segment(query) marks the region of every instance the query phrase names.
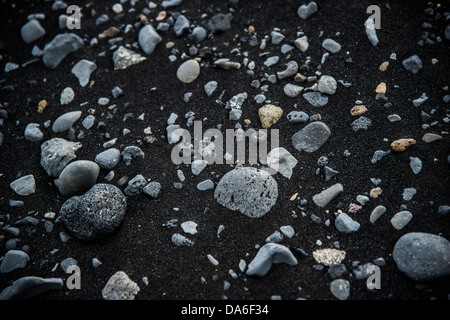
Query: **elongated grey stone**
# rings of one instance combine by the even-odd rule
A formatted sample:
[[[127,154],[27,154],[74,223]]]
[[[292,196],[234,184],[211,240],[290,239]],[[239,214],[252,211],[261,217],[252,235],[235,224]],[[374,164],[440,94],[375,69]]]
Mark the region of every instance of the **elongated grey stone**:
[[[12,285],[4,289],[0,294],[0,300],[21,300],[30,299],[35,297],[46,292],[53,290],[58,290],[62,289],[64,284],[63,279],[59,278],[43,278],[31,276],[26,276],[14,281]]]
[[[380,205],[373,209],[373,210],[370,215],[369,221],[373,224],[386,212],[386,207]]]
[[[73,125],[81,116],[82,112],[80,111],[71,111],[73,112],[68,112],[62,115],[55,120],[52,126],[52,128],[53,132],[58,133],[66,131],[70,129]]]
[[[275,243],[267,243],[259,249],[258,253],[248,266],[246,273],[249,276],[254,276],[261,277],[265,275],[271,270],[272,264],[277,263],[285,263],[291,265],[297,265],[298,261],[292,253],[288,248],[282,245]]]
[[[23,196],[27,196],[32,194],[35,193],[36,189],[36,185],[35,181],[34,176],[30,174],[17,179],[10,183],[10,187],[18,194]]]
[[[331,134],[329,127],[325,123],[318,121],[316,121],[309,124],[297,133],[293,135],[292,139],[292,143],[295,149],[299,151],[304,151],[309,153],[317,150],[327,141]]]
[[[376,46],[379,42],[376,32],[375,24],[375,20],[372,18],[370,18],[366,20],[364,24],[366,34],[369,40],[372,44],[374,46]]]
[[[323,207],[325,206],[329,203],[338,195],[343,192],[343,186],[339,183],[337,183],[324,190],[320,193],[313,196],[313,200],[317,206],[318,205],[319,207]]]
[[[414,174],[418,174],[421,171],[422,167],[422,161],[417,157],[410,157],[410,166]]]
[[[278,79],[283,79],[292,77],[297,73],[298,69],[298,65],[296,61],[292,60],[286,63],[286,69],[283,71],[277,72],[277,75]]]
[[[404,235],[398,240],[393,249],[393,257],[399,270],[415,281],[426,281],[442,277],[450,274],[450,242],[446,239],[440,236],[428,233],[412,232]]]
[[[29,260],[30,260],[29,256],[24,251],[18,250],[11,250],[7,252],[6,253],[0,265],[0,273],[7,273],[20,268],[24,268]]]
[[[299,7],[297,11],[298,16],[303,19],[307,19],[313,14],[317,12],[318,8],[317,3],[313,1],[308,4],[304,4]]]
[[[174,245],[179,246],[193,246],[194,244],[195,243],[182,235],[178,233],[176,233],[172,235],[171,240]]]
[[[328,38],[323,41],[322,46],[325,49],[331,52],[332,53],[336,53],[340,51],[341,49],[341,45],[334,40],[329,38]]]

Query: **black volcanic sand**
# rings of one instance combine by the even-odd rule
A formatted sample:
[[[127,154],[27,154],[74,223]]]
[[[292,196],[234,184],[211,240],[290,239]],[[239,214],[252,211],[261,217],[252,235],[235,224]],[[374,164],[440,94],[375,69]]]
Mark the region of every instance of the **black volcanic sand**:
[[[350,281],[350,300],[380,299],[424,300],[449,298],[450,277],[424,282],[413,281],[399,271],[391,255],[396,241],[407,232],[426,232],[450,238],[449,217],[436,213],[439,206],[449,204],[449,162],[450,146],[447,133],[438,142],[426,143],[420,139],[427,132],[440,134],[450,128],[444,120],[449,107],[443,101],[449,81],[449,41],[444,37],[445,18],[437,20],[425,14],[426,1],[402,1],[390,3],[390,7],[371,1],[318,1],[319,11],[305,21],[297,16],[298,1],[240,1],[237,5],[227,1],[186,1],[180,6],[167,9],[168,15],[181,11],[194,25],[205,24],[214,13],[234,9],[231,29],[208,38],[198,46],[215,48],[214,55],[206,57],[199,77],[192,84],[184,84],[175,77],[183,52],[189,55],[188,32],[177,38],[172,30],[159,33],[164,39],[146,61],[123,70],[114,71],[110,46],[106,40],[99,40],[98,46],[90,47],[88,41],[110,27],[136,23],[147,2],[140,0],[129,14],[130,2],[124,4],[125,16],[95,27],[95,19],[104,12],[113,17],[112,6],[115,2],[96,2],[83,10],[82,28],[74,32],[88,40],[83,48],[67,56],[56,69],[50,70],[40,61],[1,75],[1,102],[9,114],[0,130],[5,137],[0,154],[0,215],[3,226],[10,225],[30,213],[41,221],[34,227],[20,227],[18,248],[28,244],[30,260],[25,268],[0,275],[0,289],[4,288],[20,277],[29,276],[69,278],[60,267],[52,269],[68,256],[76,259],[81,270],[81,290],[62,289],[41,295],[36,299],[102,299],[102,289],[114,272],[123,271],[141,287],[135,299],[191,299],[208,300],[268,299],[278,295],[284,300],[303,298],[311,300],[337,299],[330,293],[327,267],[316,271],[313,250],[333,247],[336,240],[346,253],[344,263],[349,273],[342,278]],[[234,128],[236,121],[228,120],[228,110],[215,102],[224,89],[223,102],[240,92],[248,92],[240,122],[244,128],[262,128],[257,114],[260,106],[252,98],[262,91],[249,86],[251,81],[284,69],[288,54],[301,65],[310,56],[312,70],[303,74],[312,76],[325,51],[320,44],[328,37],[340,42],[343,50],[330,56],[322,67],[321,73],[352,83],[348,89],[338,83],[338,89],[323,108],[314,108],[300,96],[291,99],[283,93],[283,86],[294,79],[279,80],[270,85],[266,97],[284,109],[283,117],[272,128],[280,130],[280,145],[289,150],[299,161],[290,179],[274,174],[279,190],[278,200],[269,213],[257,220],[224,208],[215,201],[212,190],[198,191],[196,185],[207,178],[217,183],[231,167],[227,165],[210,165],[198,177],[192,174],[188,165],[174,165],[170,159],[172,147],[165,137],[168,116],[173,112],[179,115],[177,123],[186,128],[184,114],[193,110],[205,130],[222,124],[224,128]],[[59,238],[60,231],[67,231],[63,223],[57,221],[49,234],[44,228],[44,214],[50,211],[58,213],[65,200],[40,164],[40,144],[54,137],[67,138],[67,133],[56,134],[42,126],[45,122],[73,110],[82,110],[82,118],[75,124],[76,136],[82,128],[86,133],[76,159],[92,160],[102,151],[106,133],[118,138],[116,145],[120,150],[129,145],[139,145],[145,153],[145,159],[133,159],[130,166],[120,163],[115,169],[114,184],[125,175],[132,179],[137,173],[162,184],[159,198],[151,199],[143,195],[128,197],[128,209],[120,228],[109,237],[90,243],[79,242],[75,237],[64,244]],[[10,2],[1,4],[1,69],[10,61],[20,64],[32,60],[31,49],[36,44],[41,48],[63,30],[58,29],[58,16],[64,12],[51,10],[51,1],[22,1],[13,8]],[[240,260],[251,261],[267,237],[284,225],[293,226],[296,235],[281,242],[290,249],[300,248],[309,254],[305,257],[297,256],[299,265],[276,264],[263,278],[248,277],[237,268]],[[330,139],[315,153],[298,152],[292,146],[291,137],[305,125],[290,123],[285,116],[296,107],[310,115],[319,113],[332,132]],[[334,211],[347,209],[359,194],[367,194],[375,186],[369,178],[380,178],[383,193],[351,216],[362,225],[355,234],[342,234],[334,226]],[[269,38],[265,50],[249,46],[246,28],[253,25],[260,40],[277,27],[286,37],[282,43],[293,43],[300,28],[307,35],[310,46],[305,54],[296,49],[285,55],[280,52],[281,45],[272,45]],[[365,281],[354,279],[352,262],[369,263],[381,256],[387,261],[381,268],[381,290],[368,290]],[[30,45],[21,41],[20,30],[30,13],[44,13],[46,35]],[[248,75],[244,66],[238,70],[224,70],[212,66],[219,54],[242,63],[244,56],[229,52],[234,48],[248,52],[248,59],[256,61],[255,76]],[[381,7],[381,30],[377,31],[380,43],[373,47],[365,33],[366,8],[373,3]],[[174,232],[184,233],[178,225],[188,219],[198,223],[198,234],[186,236],[196,243],[191,247],[177,247],[170,240]],[[404,152],[391,154],[374,164],[370,161],[375,150],[388,150],[392,141],[399,138],[414,138],[418,142]],[[97,69],[91,76],[92,86],[81,87],[71,69],[81,58],[97,63]],[[352,131],[350,110],[358,99],[370,110],[364,115],[373,121],[368,130]],[[37,183],[37,193],[26,197],[16,195],[8,184],[25,174],[33,174]],[[315,205],[311,196],[336,183],[344,185],[344,192],[323,209]],[[414,217],[403,230],[395,230],[389,221],[404,203]],[[316,171],[318,157],[329,156],[329,166],[340,172],[327,182]],[[31,122],[39,123],[45,137],[40,143],[24,140],[24,128]],[[416,76],[404,69],[401,62],[415,53],[423,60],[423,68]],[[59,104],[61,90],[69,86],[75,90],[75,100],[65,107]],[[441,37],[442,42],[424,46],[417,44],[424,30]],[[278,64],[262,71],[264,59],[259,54],[266,51],[281,57]],[[80,125],[90,108],[95,108],[96,125],[87,131]],[[369,221],[370,211],[383,204],[388,210],[373,226]],[[410,157],[420,157],[424,168],[416,176],[409,167]],[[435,109],[429,122],[439,121],[433,128],[422,129],[421,110],[430,114]],[[114,114],[96,102],[101,97],[108,97],[118,108]],[[204,93],[203,84],[215,79],[219,86],[210,98]],[[387,84],[386,100],[376,99],[375,89],[381,81]],[[417,193],[410,202],[402,199],[403,188],[416,187]],[[132,29],[119,44],[135,43],[139,29]],[[4,243],[14,237],[1,229],[0,256],[6,253]],[[170,49],[164,47],[169,40],[175,43],[177,61],[169,62]],[[152,143],[143,142],[144,130],[149,125],[156,140]],[[330,227],[310,221],[311,213],[331,221]],[[181,169],[186,177],[181,191],[172,185],[179,181],[176,169]],[[123,89],[125,95],[114,100],[110,92],[116,85]],[[425,92],[429,98],[420,108],[411,103]],[[25,201],[22,208],[9,207],[9,199]],[[156,28],[155,19],[162,6],[146,16]],[[49,106],[41,113],[36,112],[38,104],[44,98]],[[387,116],[394,113],[401,115],[401,122],[388,122]],[[162,226],[170,219],[179,219],[175,229]],[[303,217],[299,208],[301,198],[308,200]],[[391,61],[384,73],[377,69],[383,61]],[[216,267],[206,258],[209,253],[220,262]],[[439,9],[434,3],[435,13],[449,11],[444,3]],[[103,262],[97,269],[92,266],[93,257]],[[187,104],[183,99],[185,92],[194,93]],[[240,276],[233,280],[228,272],[231,268]],[[97,121],[104,121],[107,126],[96,129]],[[123,115],[131,112],[134,116],[123,122]],[[432,23],[432,29],[423,29],[423,22]],[[218,239],[217,232],[220,225],[226,226]],[[97,182],[106,182],[103,170]],[[232,285],[224,292],[224,279]],[[73,1],[83,7],[90,1]],[[132,131],[126,135],[121,134],[124,127]],[[352,152],[350,158],[343,155],[345,150]],[[295,202],[288,199],[298,191]],[[388,59],[395,52],[398,60]],[[91,8],[98,14],[91,18]],[[131,48],[137,52],[145,55],[139,48]],[[145,112],[143,122],[137,117]],[[141,280],[148,277],[148,286]],[[97,56],[104,50],[105,57]],[[244,119],[252,120],[245,126]]]

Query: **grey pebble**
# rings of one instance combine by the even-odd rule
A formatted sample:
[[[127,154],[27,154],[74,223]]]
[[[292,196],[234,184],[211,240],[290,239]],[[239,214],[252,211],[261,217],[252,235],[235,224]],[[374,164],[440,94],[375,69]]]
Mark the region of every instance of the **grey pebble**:
[[[341,193],[344,191],[343,186],[339,183],[337,183],[324,190],[318,194],[317,194],[313,196],[313,200],[317,206],[318,205],[320,207],[324,207],[329,203],[336,197]]]
[[[317,3],[313,1],[308,4],[304,4],[299,7],[297,11],[298,16],[303,19],[307,19],[312,15],[317,12],[318,8]]]
[[[209,179],[201,182],[197,185],[197,189],[202,191],[209,190],[214,188],[214,182]]]
[[[333,95],[336,91],[337,87],[337,83],[335,79],[331,76],[326,75],[322,75],[318,82],[318,87],[319,92],[326,94]]]
[[[292,226],[286,225],[288,226],[281,226],[280,228],[280,232],[281,230],[282,234],[288,238],[292,238],[294,236],[295,232]]]
[[[85,118],[82,122],[83,127],[87,130],[89,130],[94,124],[95,120],[95,116],[93,115],[89,115],[85,117]]]
[[[144,153],[139,147],[135,146],[127,146],[123,151],[122,158],[125,164],[125,165],[129,166],[131,163],[131,159],[134,158],[144,158],[145,154]]]
[[[174,31],[177,37],[181,37],[185,30],[186,30],[190,27],[190,23],[189,19],[184,16],[185,15],[180,14],[176,20],[174,26],[173,25]]]
[[[193,246],[194,244],[195,243],[184,236],[178,233],[174,233],[171,238],[172,243],[177,246]]]
[[[371,213],[369,219],[369,221],[373,224],[387,211],[386,207],[380,205],[376,207],[375,207]]]
[[[411,213],[411,212],[404,210],[406,211],[401,211],[395,214],[390,220],[392,225],[396,230],[400,230],[404,228],[411,220],[413,216]]]
[[[334,176],[340,173],[338,171],[331,168],[327,166],[324,166],[323,170],[324,174],[324,181],[328,181]]]
[[[84,43],[80,37],[73,33],[66,33],[62,34],[56,35],[54,39],[44,47],[43,51],[42,60],[45,65],[51,69],[55,69],[67,55],[83,47]]]
[[[379,42],[379,40],[376,33],[376,29],[375,20],[372,18],[370,18],[366,20],[364,24],[365,28],[366,34],[369,40],[372,44],[374,46],[376,46]]]
[[[303,123],[308,121],[309,119],[309,118],[308,114],[302,111],[291,111],[287,116],[287,118],[290,122],[295,123]]]
[[[148,182],[141,174],[139,174],[135,176],[135,177],[128,181],[128,185],[127,186],[124,190],[125,195],[129,196],[133,196],[137,195],[141,193],[143,188],[144,188]]]
[[[112,59],[113,59],[114,66],[114,70],[122,70],[127,68],[131,66],[147,60],[147,58],[142,56],[139,54],[133,51],[122,46],[119,47],[119,48],[114,51]]]
[[[73,258],[69,257],[70,258],[67,258],[62,261],[61,260],[60,266],[65,273],[69,272],[68,271],[68,268],[73,265],[76,266],[78,266],[78,262]]]
[[[348,272],[345,265],[341,263],[337,263],[339,264],[331,264],[327,272],[327,276],[331,279],[333,280],[341,277],[346,275]]]
[[[39,129],[39,124],[35,123],[29,123],[25,129],[24,134],[25,139],[32,142],[40,141],[42,140],[44,136],[43,132]]]
[[[32,19],[22,26],[21,31],[21,36],[23,41],[28,44],[31,43],[45,35],[45,30],[41,25],[38,20],[34,19]]]
[[[417,192],[418,191],[414,188],[405,188],[403,192],[403,200],[408,201],[410,201],[412,198]]]
[[[121,156],[120,152],[118,149],[114,148],[110,148],[96,155],[95,160],[94,160],[100,167],[101,168],[107,170],[111,170],[119,163]]]
[[[450,206],[448,205],[440,205],[438,209],[438,213],[442,215],[449,215],[450,213]]]
[[[303,95],[303,96],[309,103],[315,107],[321,107],[325,106],[328,102],[328,96],[323,94],[319,92],[308,92],[304,94]]]
[[[374,264],[369,262],[364,264],[359,264],[358,266],[353,269],[353,275],[354,273],[356,279],[359,280],[366,279],[370,277],[374,272],[375,271]]]
[[[422,167],[422,161],[417,157],[410,157],[410,166],[414,174],[418,174],[421,171]]]
[[[374,164],[380,160],[387,155],[391,153],[391,150],[386,151],[380,150],[376,150],[373,155],[371,161],[372,164]]]
[[[298,69],[298,65],[296,61],[292,60],[286,63],[286,69],[283,71],[277,72],[277,76],[279,80],[292,77],[297,73]]]
[[[246,273],[249,276],[254,276],[261,277],[265,275],[269,272],[271,268],[273,263],[285,263],[289,265],[297,265],[298,261],[292,253],[288,248],[282,245],[274,243],[267,243],[259,249],[258,253],[248,266]]]
[[[70,129],[73,125],[81,116],[82,112],[80,111],[71,111],[73,112],[69,112],[65,113],[56,119],[53,123],[52,128],[53,132],[58,133],[66,131]]]
[[[198,26],[194,28],[191,33],[188,37],[189,40],[194,43],[199,43],[207,38],[207,31],[202,26]]]
[[[354,220],[347,214],[343,212],[338,215],[338,216],[335,220],[335,225],[339,232],[346,233],[352,233],[358,231],[360,227],[360,224]]]
[[[285,94],[289,97],[293,98],[298,96],[304,89],[304,87],[296,85],[289,83],[287,83],[284,87],[283,89]]]
[[[446,239],[440,236],[427,233],[413,232],[403,235],[396,243],[393,250],[393,257],[399,270],[415,281],[426,281],[445,276],[450,274],[450,242]]]
[[[199,63],[195,60],[193,58],[182,63],[179,67],[176,74],[178,79],[182,82],[185,83],[190,83],[194,81],[199,76],[200,72],[200,67]]]
[[[217,88],[218,84],[217,81],[212,80],[212,81],[207,82],[204,86],[205,93],[209,96],[211,96]]]
[[[148,196],[152,198],[156,198],[159,194],[161,189],[161,185],[159,182],[153,181],[151,182],[150,182],[146,185],[143,187],[142,192]]]
[[[13,191],[18,194],[23,196],[27,196],[35,193],[36,189],[36,183],[33,175],[30,174],[17,179],[10,183],[10,186]]]
[[[67,165],[61,173],[58,178],[55,182],[60,192],[64,196],[68,196],[73,194],[87,189],[93,186],[97,181],[100,170],[100,168],[95,162],[87,160],[77,160]]]
[[[97,65],[93,62],[85,59],[81,59],[72,69],[71,72],[76,76],[79,81],[80,86],[85,87],[89,82],[90,77],[93,72],[97,69]]]
[[[352,129],[355,131],[363,130],[367,130],[368,128],[372,123],[372,122],[369,118],[362,116],[361,115],[358,119],[354,120],[351,124]]]
[[[263,65],[264,64],[266,67],[270,67],[274,65],[279,62],[279,56],[273,56],[268,58],[264,61]]]
[[[207,27],[211,30],[210,31],[214,33],[221,32],[231,29],[231,22],[233,18],[232,14],[230,13],[227,14],[219,13],[215,15],[208,21]]]
[[[60,104],[62,105],[66,105],[72,102],[75,96],[75,94],[72,88],[71,87],[67,87],[61,92],[60,99]]]
[[[63,288],[64,284],[63,279],[57,278],[43,278],[31,276],[27,276],[14,281],[12,285],[4,289],[0,294],[0,300],[21,300],[30,299],[35,297],[43,293],[53,290],[59,290]]]
[[[422,62],[418,55],[414,55],[402,61],[402,63],[405,69],[409,71],[414,74],[417,74],[422,68]]]
[[[316,121],[309,124],[299,131],[292,136],[292,143],[295,149],[299,151],[304,151],[308,153],[316,151],[328,140],[331,135],[331,132],[328,126],[324,122]]]
[[[138,37],[138,41],[141,48],[146,54],[150,54],[154,51],[156,47],[162,40],[161,36],[156,31],[151,24],[146,24],[139,32]]]
[[[326,38],[322,43],[322,47],[332,53],[336,53],[340,51],[341,49],[341,45],[334,40],[329,38]]]
[[[342,279],[334,279],[330,284],[330,291],[337,299],[342,300],[347,300],[350,295],[350,283],[348,280]]]
[[[20,250],[11,250],[7,252],[6,253],[0,265],[0,273],[7,273],[17,269],[24,268],[29,261],[30,259],[29,257],[24,251]]]

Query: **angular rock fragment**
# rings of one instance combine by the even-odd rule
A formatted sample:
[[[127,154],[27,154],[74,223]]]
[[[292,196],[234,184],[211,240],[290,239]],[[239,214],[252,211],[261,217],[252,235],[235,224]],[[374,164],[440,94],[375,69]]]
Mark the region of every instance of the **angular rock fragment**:
[[[83,47],[84,43],[80,37],[73,33],[58,34],[52,41],[45,46],[43,50],[42,61],[47,67],[51,69],[55,69],[67,55]]]
[[[113,56],[114,70],[123,70],[127,68],[132,65],[140,63],[146,60],[147,60],[147,58],[142,56],[139,54],[122,46],[119,47],[119,48],[114,51]]]
[[[267,243],[259,249],[258,253],[248,266],[246,273],[249,276],[254,276],[261,277],[265,275],[271,270],[272,264],[285,263],[291,265],[297,265],[298,261],[297,260],[292,253],[288,248],[282,245],[274,243]]]

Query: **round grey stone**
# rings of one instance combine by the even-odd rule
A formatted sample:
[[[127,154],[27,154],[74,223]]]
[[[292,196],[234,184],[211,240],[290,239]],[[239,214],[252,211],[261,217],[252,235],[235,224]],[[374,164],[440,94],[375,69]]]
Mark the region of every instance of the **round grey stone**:
[[[60,104],[63,105],[69,104],[69,103],[73,101],[75,94],[72,88],[71,87],[67,87],[61,92],[60,99]]]
[[[184,63],[180,65],[177,71],[177,78],[184,83],[190,83],[194,81],[199,76],[200,72],[200,67],[199,63],[195,60],[191,59],[184,62]]]
[[[215,191],[214,196],[218,203],[233,211],[239,211],[249,217],[254,218],[258,218],[264,215],[275,205],[278,195],[278,186],[276,180],[266,171],[250,167],[241,167],[233,170],[224,175],[217,185]]]
[[[127,206],[126,198],[123,194],[120,189],[113,185],[107,184],[96,184],[87,192],[81,196],[75,196],[67,200],[63,205],[60,210],[61,219],[71,234],[80,240],[87,241],[102,238],[114,232],[120,225],[125,215]]]
[[[450,242],[446,239],[440,236],[428,233],[412,232],[404,235],[398,240],[394,247],[393,253],[393,257],[400,271],[404,273],[410,278],[417,281],[425,281],[435,279],[450,274]]]
[[[329,94],[331,95],[335,93],[337,88],[337,82],[333,77],[326,75],[322,75],[318,82],[318,90],[322,93]]]
[[[115,148],[110,148],[100,153],[96,156],[94,161],[100,166],[100,168],[107,170],[111,170],[119,163],[121,156],[121,154],[119,150]]]
[[[60,192],[64,196],[68,196],[91,187],[96,183],[100,170],[99,166],[94,162],[86,160],[79,160],[71,163],[63,169],[59,177],[55,182]]]
[[[337,280],[333,280],[330,284],[330,290],[333,295],[338,299],[341,300],[345,300],[349,297],[350,293],[350,283],[348,280],[342,279],[335,279]]]

